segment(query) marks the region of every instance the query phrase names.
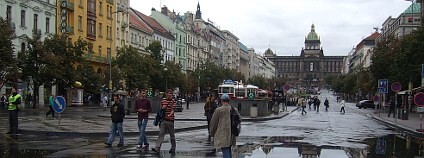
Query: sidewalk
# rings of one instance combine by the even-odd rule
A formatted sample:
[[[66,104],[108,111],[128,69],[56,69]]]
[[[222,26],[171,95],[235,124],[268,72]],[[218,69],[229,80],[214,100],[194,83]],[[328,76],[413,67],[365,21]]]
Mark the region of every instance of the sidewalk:
[[[418,132],[417,129],[420,129],[420,117],[418,113],[409,113],[409,117],[408,120],[405,120],[399,119],[397,115],[396,114],[396,119],[394,119],[392,114],[391,117],[388,117],[388,113],[386,112],[382,112],[384,113],[376,114],[367,114],[367,116],[372,118],[376,120],[392,127],[394,127],[398,129],[403,130],[409,133],[419,136],[424,137],[424,133],[422,132]],[[423,124],[423,129],[424,127],[424,122],[422,122]]]
[[[32,134],[54,136],[81,137],[81,136],[98,137],[103,137],[107,136],[111,124],[109,110],[103,111],[103,108],[99,107],[69,107],[61,114],[60,125],[59,124],[58,113],[55,120],[50,116],[46,118],[45,113],[46,109],[28,110],[22,111],[19,115],[19,125],[20,133],[25,134]],[[189,109],[184,108],[183,112],[176,112],[175,131],[180,132],[200,129],[207,128],[207,125],[203,110],[204,103],[198,103],[196,104],[191,104]],[[124,121],[123,126],[125,135],[138,135],[139,133],[137,122],[138,122],[136,113],[131,113],[131,115],[127,115]],[[243,122],[252,121],[262,121],[281,118],[287,115],[296,109],[298,107],[288,107],[288,112],[281,112],[277,115],[272,115],[265,117],[261,117],[253,118],[243,117]],[[153,125],[153,119],[156,114],[150,113],[149,116],[149,121],[145,132],[150,135],[156,135],[159,131],[159,127]],[[0,124],[0,133],[6,133],[8,129],[8,123]],[[8,118],[7,113],[2,113],[0,116],[0,122],[8,122]]]

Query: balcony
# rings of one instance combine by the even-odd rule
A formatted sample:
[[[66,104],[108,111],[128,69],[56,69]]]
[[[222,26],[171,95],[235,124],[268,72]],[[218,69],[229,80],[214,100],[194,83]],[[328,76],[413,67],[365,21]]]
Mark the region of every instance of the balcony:
[[[107,57],[105,57],[94,55],[91,53],[87,53],[89,54],[85,54],[84,56],[86,60],[99,63],[103,63],[105,64],[110,63],[107,61],[109,61]]]
[[[114,4],[113,0],[106,0],[106,2],[112,5]]]

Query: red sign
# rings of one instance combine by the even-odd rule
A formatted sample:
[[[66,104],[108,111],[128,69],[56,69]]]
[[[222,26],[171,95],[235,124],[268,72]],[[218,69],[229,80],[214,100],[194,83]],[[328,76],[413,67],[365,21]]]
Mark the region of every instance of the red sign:
[[[283,87],[285,91],[291,90],[289,89],[291,88],[289,84],[287,84]]]
[[[401,89],[401,84],[398,82],[396,82],[391,85],[391,90],[394,92],[399,92]]]
[[[422,92],[417,93],[414,97],[414,102],[416,105],[421,107],[424,106],[424,93]]]
[[[373,98],[373,101],[377,102],[378,100],[379,102],[380,97],[377,95],[376,94]]]

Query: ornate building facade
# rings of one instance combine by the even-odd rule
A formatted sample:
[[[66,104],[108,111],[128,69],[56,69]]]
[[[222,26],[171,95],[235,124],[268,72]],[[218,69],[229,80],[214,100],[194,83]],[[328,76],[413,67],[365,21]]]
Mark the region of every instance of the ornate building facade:
[[[276,76],[286,79],[288,84],[290,84],[295,87],[314,88],[318,87],[321,88],[325,86],[325,78],[329,76],[336,75],[340,75],[342,70],[343,60],[344,56],[324,56],[323,50],[321,46],[320,38],[315,31],[315,27],[312,23],[311,29],[304,42],[305,46],[302,50],[299,56],[278,56],[272,52],[270,48],[265,52],[264,56],[273,62],[274,62],[275,66]]]

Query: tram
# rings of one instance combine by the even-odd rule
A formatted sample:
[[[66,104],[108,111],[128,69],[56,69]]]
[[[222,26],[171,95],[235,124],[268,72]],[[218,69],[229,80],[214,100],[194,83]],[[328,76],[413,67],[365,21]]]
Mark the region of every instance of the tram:
[[[242,82],[242,81],[224,80],[221,85],[218,86],[218,92],[219,96],[220,96],[225,93],[226,93],[232,98],[239,98],[243,99],[247,98],[249,93],[251,93],[251,92],[255,94],[255,96],[258,96],[259,90],[260,89],[256,86],[252,85],[244,85]]]

